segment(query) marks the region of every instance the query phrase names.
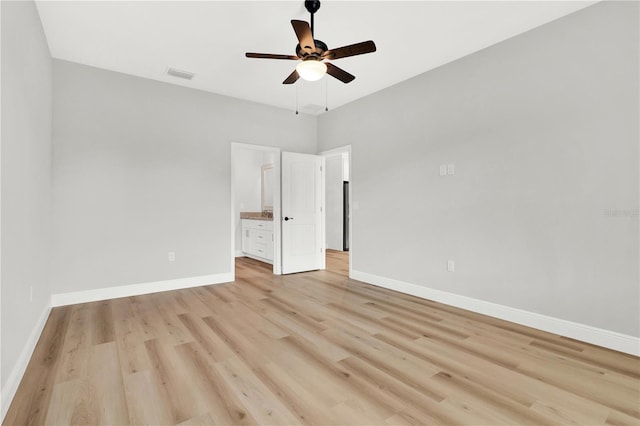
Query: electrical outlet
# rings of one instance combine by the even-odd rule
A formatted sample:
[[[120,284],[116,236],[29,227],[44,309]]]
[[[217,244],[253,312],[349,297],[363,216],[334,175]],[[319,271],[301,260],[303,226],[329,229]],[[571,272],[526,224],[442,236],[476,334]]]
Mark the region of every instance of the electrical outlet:
[[[447,271],[450,272],[454,272],[455,270],[455,261],[453,260],[448,260],[447,263]]]
[[[175,252],[171,251],[168,254],[168,260],[171,262],[175,261]]]

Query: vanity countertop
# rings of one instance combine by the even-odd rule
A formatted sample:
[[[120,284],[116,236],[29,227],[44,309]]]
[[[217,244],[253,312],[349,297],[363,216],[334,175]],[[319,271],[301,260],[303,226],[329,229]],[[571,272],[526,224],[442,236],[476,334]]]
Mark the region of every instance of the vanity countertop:
[[[260,220],[269,221],[273,221],[273,215],[272,213],[262,212],[240,212],[240,218],[243,219]]]

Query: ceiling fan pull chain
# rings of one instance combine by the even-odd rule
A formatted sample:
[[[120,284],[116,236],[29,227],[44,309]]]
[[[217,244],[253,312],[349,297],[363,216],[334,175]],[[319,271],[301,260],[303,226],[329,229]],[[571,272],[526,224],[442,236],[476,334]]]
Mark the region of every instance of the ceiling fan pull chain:
[[[296,90],[296,103],[295,114],[297,115],[299,114],[298,107],[298,85],[295,86]]]
[[[328,78],[325,78],[325,112],[328,112]]]

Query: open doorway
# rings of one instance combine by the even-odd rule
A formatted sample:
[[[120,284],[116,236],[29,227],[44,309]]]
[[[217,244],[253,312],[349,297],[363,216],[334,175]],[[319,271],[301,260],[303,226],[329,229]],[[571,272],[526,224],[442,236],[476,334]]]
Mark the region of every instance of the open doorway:
[[[325,165],[326,169],[325,178],[326,234],[326,243],[327,269],[346,275],[350,274],[352,253],[351,240],[351,172],[351,146],[345,146],[335,149],[319,153],[325,158]]]
[[[279,148],[237,143],[231,143],[231,269],[235,279],[236,257],[246,257],[266,264],[271,267],[274,274],[306,272],[325,268],[324,219],[324,181],[323,176],[324,156],[287,152],[282,153]]]
[[[280,148],[238,143],[231,143],[231,188],[232,204],[231,221],[232,225],[231,246],[231,271],[235,272],[235,257],[248,257],[263,263],[266,268],[269,264],[274,274],[281,274],[280,249],[280,221],[273,218],[280,218]]]

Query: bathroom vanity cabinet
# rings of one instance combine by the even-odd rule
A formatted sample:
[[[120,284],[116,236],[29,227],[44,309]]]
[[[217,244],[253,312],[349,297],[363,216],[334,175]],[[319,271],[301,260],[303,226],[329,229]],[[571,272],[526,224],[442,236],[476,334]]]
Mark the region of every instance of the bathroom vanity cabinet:
[[[274,255],[273,220],[259,218],[253,219],[241,219],[242,239],[242,252],[247,256],[269,263],[273,263]]]

